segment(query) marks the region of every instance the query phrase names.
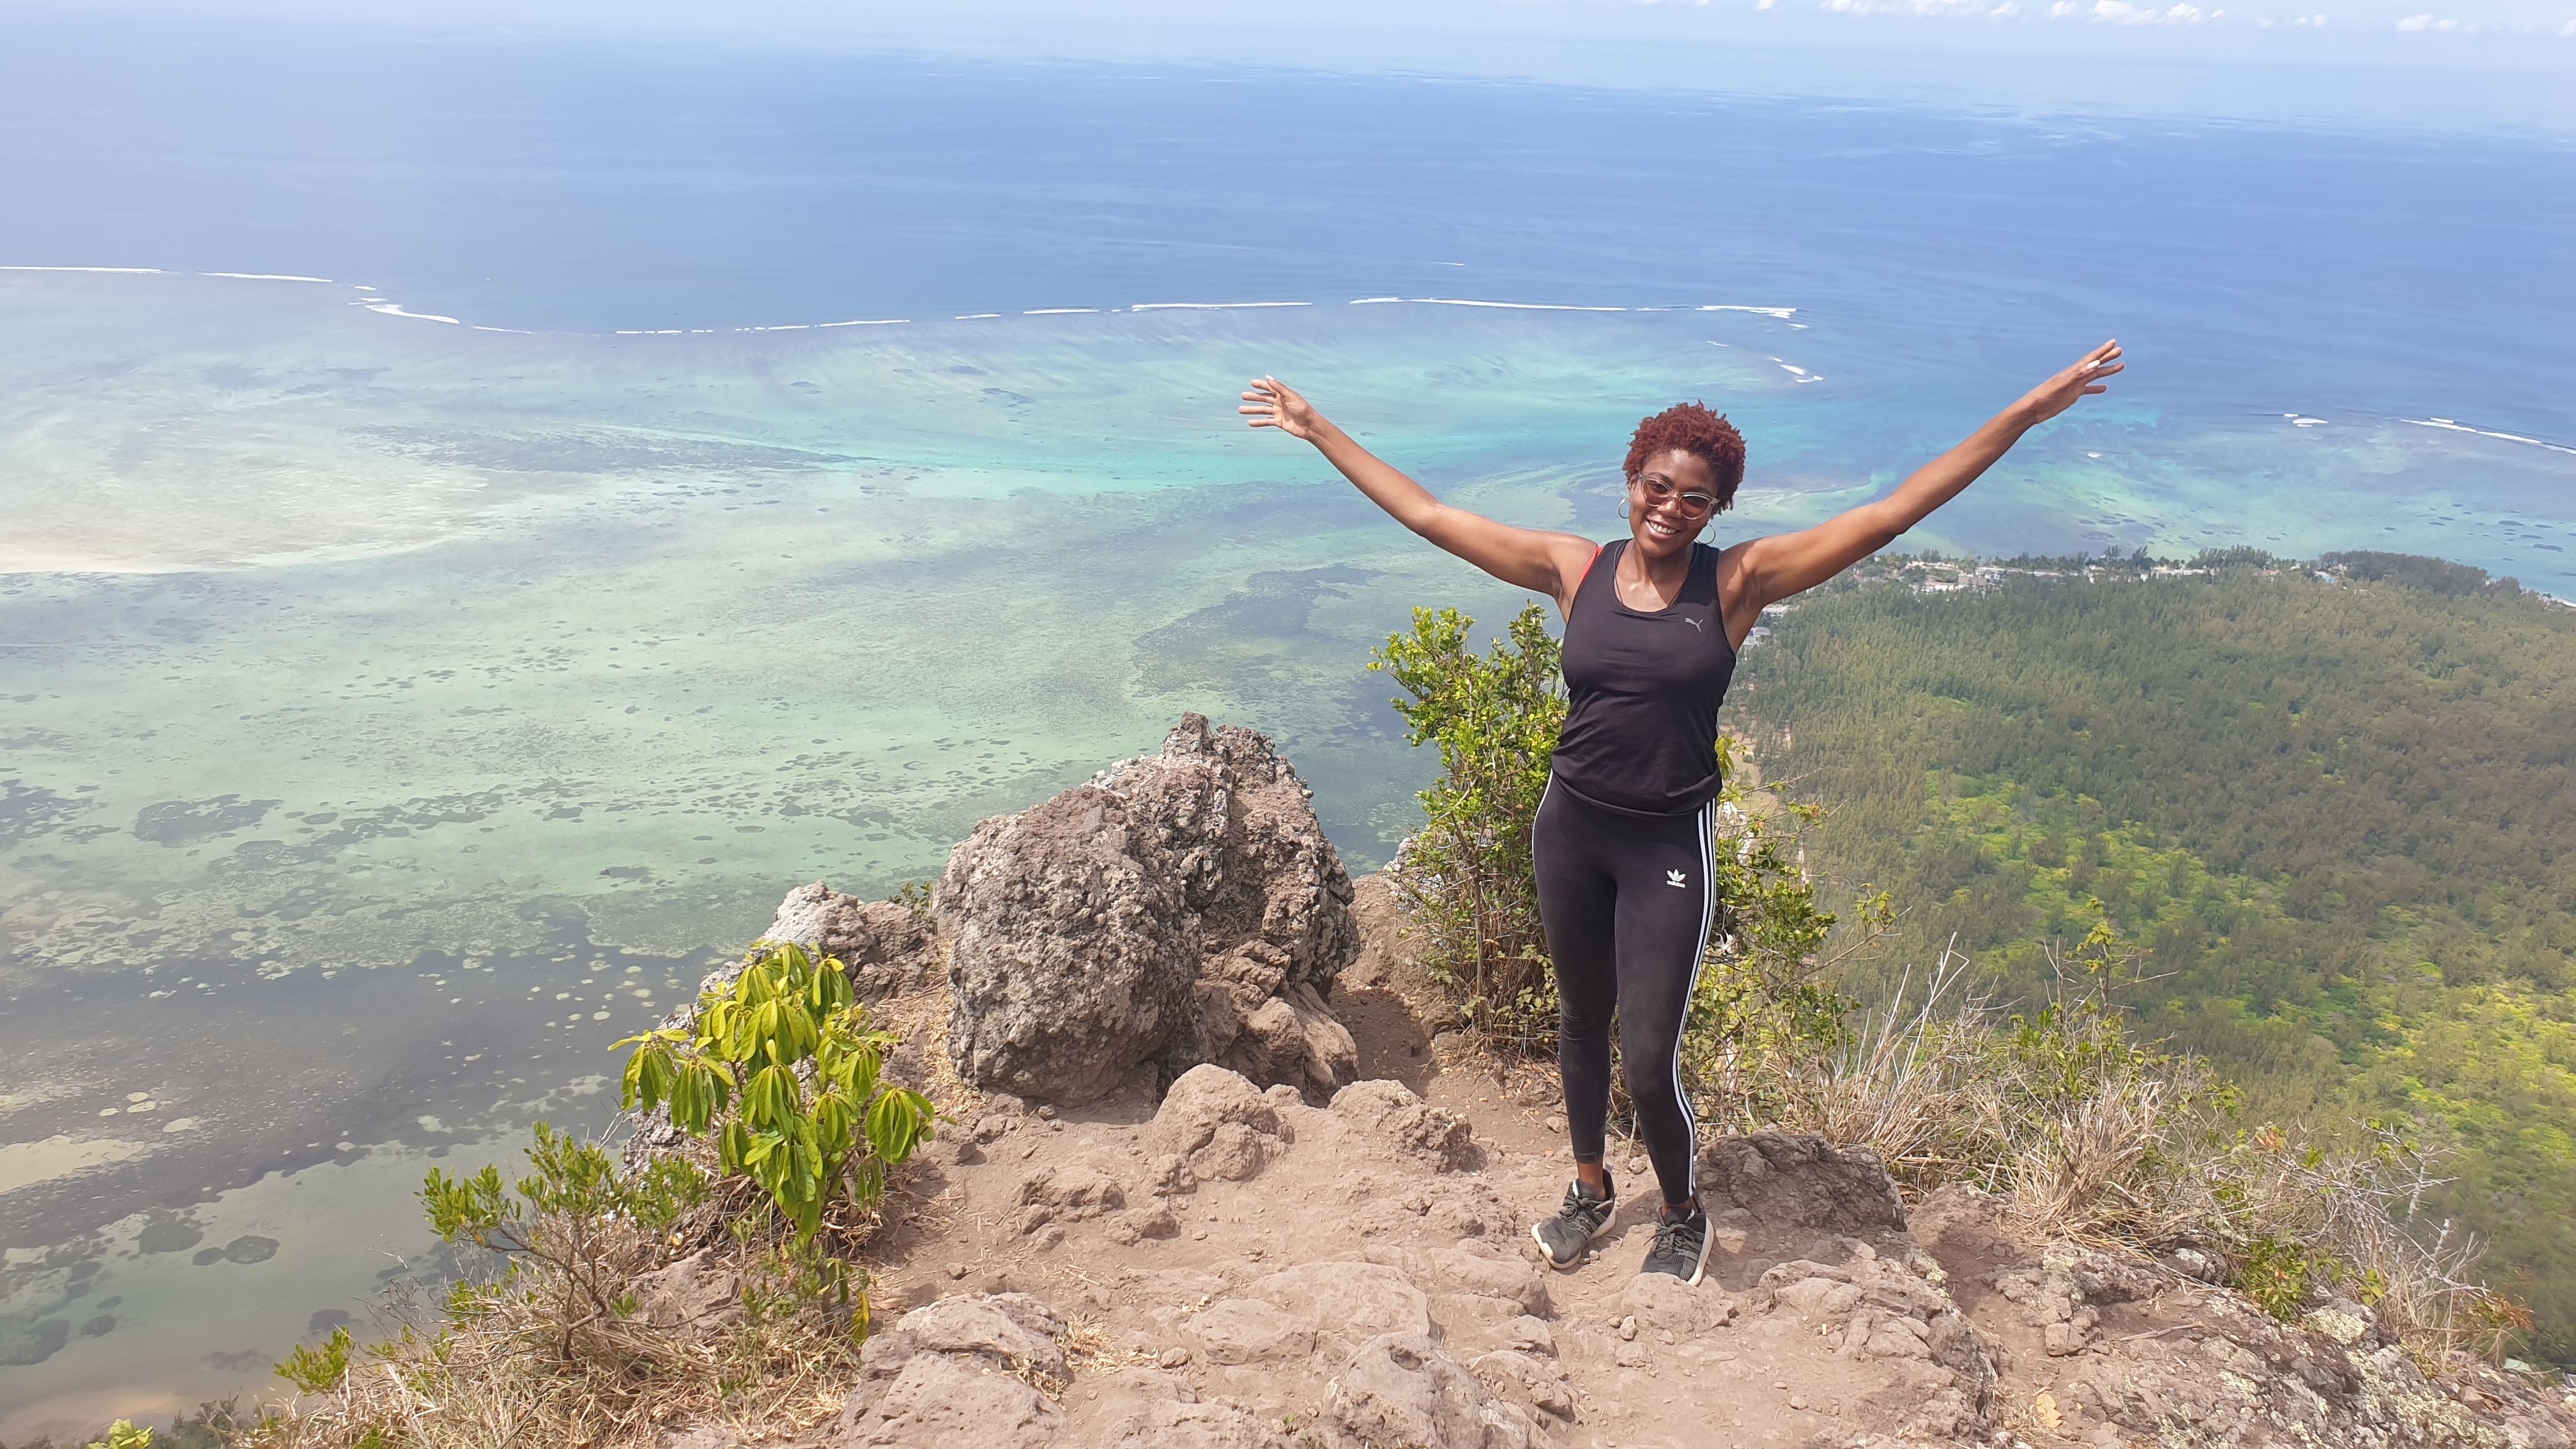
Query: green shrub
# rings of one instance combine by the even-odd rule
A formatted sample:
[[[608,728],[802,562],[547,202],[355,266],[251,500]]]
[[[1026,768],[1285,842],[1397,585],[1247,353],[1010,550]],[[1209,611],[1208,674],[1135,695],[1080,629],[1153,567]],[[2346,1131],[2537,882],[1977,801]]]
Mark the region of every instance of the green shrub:
[[[432,1170],[420,1194],[433,1226],[447,1242],[500,1254],[500,1269],[469,1274],[440,1299],[399,1289],[387,1309],[396,1333],[367,1348],[367,1371],[352,1372],[353,1344],[345,1328],[277,1367],[306,1396],[238,1430],[242,1449],[463,1449],[501,1444],[652,1443],[663,1424],[701,1417],[816,1422],[836,1407],[870,1323],[864,1275],[851,1260],[875,1225],[891,1167],[906,1160],[936,1126],[928,1100],[884,1078],[893,1036],[873,1029],[840,961],[765,941],[751,949],[739,980],[701,996],[695,1027],[630,1037],[623,1096],[630,1110],[664,1109],[683,1138],[676,1148],[624,1163],[606,1146],[536,1124],[525,1174],[508,1184],[495,1166],[462,1177]],[[734,1303],[679,1323],[643,1312],[642,1281],[694,1250],[704,1272],[740,1275]]]
[[[2296,1322],[2312,1287],[2326,1285],[2340,1276],[2340,1266],[2331,1255],[2317,1252],[2297,1240],[2265,1234],[2247,1245],[2233,1277],[2234,1284],[2261,1308],[2279,1320]]]
[[[866,1009],[856,1001],[843,962],[827,957],[818,961],[799,944],[761,943],[731,988],[702,998],[694,1030],[660,1028],[617,1044],[636,1046],[624,1073],[623,1100],[629,1112],[666,1106],[673,1126],[692,1137],[714,1137],[722,1172],[750,1176],[809,1242],[835,1207],[870,1216],[884,1195],[887,1167],[902,1164],[934,1130],[935,1110],[920,1093],[881,1080],[884,1059],[896,1038],[871,1027]]]
[[[335,1326],[328,1339],[318,1348],[298,1346],[285,1361],[274,1366],[273,1372],[305,1393],[321,1394],[336,1389],[345,1378],[354,1341],[345,1326]]]
[[[1566,707],[1559,675],[1560,644],[1547,633],[1542,607],[1531,603],[1482,656],[1467,648],[1473,620],[1453,609],[1415,609],[1412,630],[1390,636],[1368,667],[1389,672],[1411,697],[1392,701],[1409,726],[1409,743],[1438,745],[1443,774],[1419,795],[1427,822],[1409,842],[1389,877],[1421,931],[1426,968],[1455,1000],[1471,1034],[1493,1046],[1531,1055],[1553,1050],[1557,1003],[1537,907],[1529,840]]]
[[[1467,647],[1473,620],[1452,609],[1416,609],[1412,629],[1389,637],[1369,667],[1390,672],[1411,697],[1392,701],[1409,725],[1411,744],[1437,743],[1443,773],[1419,795],[1426,819],[1389,874],[1420,933],[1430,974],[1455,1000],[1472,1037],[1515,1054],[1544,1055],[1554,1050],[1558,1005],[1536,899],[1530,839],[1566,706],[1560,679],[1560,645],[1547,631],[1542,607],[1532,603],[1482,655]],[[1722,914],[1694,993],[1684,1051],[1685,1085],[1726,1120],[1761,1115],[1751,1098],[1768,1091],[1785,1061],[1803,1061],[1840,1038],[1849,1003],[1824,984],[1820,950],[1837,919],[1820,908],[1804,867],[1798,832],[1817,815],[1813,808],[1788,807],[1774,817],[1746,810],[1730,739],[1719,739],[1724,829],[1713,855]],[[1884,898],[1865,902],[1859,942],[1871,941],[1888,913]]]
[[[1856,1006],[1829,979],[1846,959],[1875,945],[1893,911],[1883,894],[1864,898],[1839,952],[1824,953],[1840,918],[1822,907],[1803,863],[1802,832],[1820,816],[1811,806],[1785,805],[1765,811],[1743,791],[1732,738],[1717,741],[1725,782],[1719,800],[1713,883],[1720,900],[1718,921],[1696,979],[1682,1046],[1683,1079],[1704,1120],[1747,1128],[1777,1121],[1800,1092],[1797,1080],[1851,1038],[1848,1018]]]
[[[664,1234],[706,1196],[707,1182],[697,1167],[683,1160],[657,1157],[640,1172],[628,1175],[602,1146],[564,1134],[539,1121],[526,1154],[533,1170],[506,1191],[498,1168],[488,1165],[469,1177],[431,1169],[419,1194],[433,1228],[447,1243],[501,1253],[514,1263],[535,1262],[547,1270],[528,1291],[553,1298],[556,1356],[567,1363],[580,1357],[576,1337],[585,1326],[626,1316],[633,1308],[625,1283],[636,1269],[634,1238]],[[304,1351],[277,1372],[306,1388],[297,1373]],[[464,1285],[453,1306],[464,1308],[471,1302],[472,1286]],[[327,1364],[303,1365],[318,1372]],[[346,1347],[337,1356],[345,1368]]]

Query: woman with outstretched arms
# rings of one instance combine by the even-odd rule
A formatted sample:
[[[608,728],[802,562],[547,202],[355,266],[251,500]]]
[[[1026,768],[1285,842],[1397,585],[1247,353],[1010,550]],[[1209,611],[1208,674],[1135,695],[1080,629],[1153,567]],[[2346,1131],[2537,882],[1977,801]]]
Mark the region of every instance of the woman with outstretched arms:
[[[1531,1230],[1553,1266],[1570,1268],[1612,1224],[1618,1197],[1604,1161],[1614,1012],[1631,1102],[1662,1192],[1662,1217],[1643,1270],[1701,1281],[1709,1236],[1695,1185],[1696,1131],[1678,1072],[1679,1042],[1716,908],[1709,864],[1719,777],[1716,720],[1742,644],[1765,607],[1811,588],[1886,547],[1977,479],[2032,428],[2060,414],[2122,370],[2120,346],[2108,341],[2023,396],[1885,496],[1804,530],[1710,547],[1699,536],[1733,500],[1744,473],[1744,442],[1732,424],[1697,403],[1677,405],[1642,421],[1625,459],[1629,536],[1603,546],[1569,533],[1516,527],[1451,506],[1358,444],[1291,388],[1268,376],[1249,384],[1239,411],[1253,428],[1274,428],[1311,443],[1355,486],[1407,528],[1504,582],[1548,594],[1562,612],[1567,713],[1532,836],[1537,893],[1561,1003],[1559,1054],[1576,1174],[1558,1211]]]

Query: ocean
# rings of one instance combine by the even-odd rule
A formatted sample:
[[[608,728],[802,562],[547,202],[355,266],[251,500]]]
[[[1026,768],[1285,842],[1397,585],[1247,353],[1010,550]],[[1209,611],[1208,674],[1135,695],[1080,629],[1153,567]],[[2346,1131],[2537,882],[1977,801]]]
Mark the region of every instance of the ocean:
[[[270,1362],[438,1260],[410,1195],[425,1167],[510,1160],[529,1120],[605,1125],[621,1036],[666,1009],[805,880],[875,895],[934,875],[954,839],[1154,744],[1184,709],[1268,729],[1297,763],[1352,868],[1374,868],[1408,829],[1430,763],[1406,746],[1368,652],[1418,606],[1457,605],[1491,627],[1526,602],[1396,529],[1296,442],[1237,424],[1242,380],[1272,372],[1445,496],[1513,521],[1614,537],[1618,463],[1637,418],[1684,397],[1728,411],[1751,440],[1746,492],[1719,537],[1799,526],[1875,494],[2101,338],[2131,349],[2116,390],[2034,436],[1905,546],[1979,553],[2384,548],[2451,556],[2574,598],[2576,152],[2564,137],[1267,71],[171,29],[142,40],[63,22],[0,60],[0,737],[0,1438],[261,1390]]]

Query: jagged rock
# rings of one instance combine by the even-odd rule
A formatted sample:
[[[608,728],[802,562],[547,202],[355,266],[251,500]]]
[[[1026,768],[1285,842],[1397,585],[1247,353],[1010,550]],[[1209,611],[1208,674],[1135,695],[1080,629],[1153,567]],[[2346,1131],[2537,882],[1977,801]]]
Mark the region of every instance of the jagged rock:
[[[1916,1411],[1899,1426],[1899,1438],[1943,1440],[1967,1437],[1979,1428],[1979,1417],[1962,1392],[1954,1388],[1944,1388],[1931,1393]]]
[[[1427,1295],[1397,1268],[1363,1262],[1319,1262],[1303,1264],[1258,1279],[1240,1290],[1240,1296],[1264,1301],[1283,1309],[1313,1332],[1320,1347],[1337,1341],[1346,1346],[1377,1335],[1410,1336],[1435,1342],[1439,1332],[1430,1315]]]
[[[1154,1171],[1158,1190],[1166,1183],[1178,1185],[1202,1179],[1240,1181],[1250,1178],[1283,1149],[1285,1133],[1276,1105],[1242,1075],[1216,1065],[1201,1065],[1186,1072],[1173,1086],[1158,1109],[1149,1130],[1149,1138],[1180,1164],[1178,1172],[1166,1164]]]
[[[1357,1047],[1348,1030],[1331,1013],[1312,984],[1292,982],[1248,1012],[1239,1012],[1233,1003],[1238,992],[1229,986],[1219,995],[1204,980],[1200,985],[1201,1023],[1216,1023],[1199,1044],[1185,1049],[1182,1056],[1219,1060],[1259,1081],[1305,1085],[1325,1093],[1356,1076]],[[1221,1036],[1230,1044],[1220,1048],[1214,1044]]]
[[[1077,1162],[1042,1168],[1021,1181],[1016,1197],[1021,1210],[1020,1224],[1022,1233],[1033,1233],[1049,1222],[1082,1222],[1125,1207],[1125,1193],[1117,1177],[1095,1165]]]
[[[2151,1297],[2161,1284],[2144,1266],[2072,1244],[2055,1244],[2044,1249],[2039,1264],[1995,1278],[1995,1288],[2002,1297],[2022,1307],[2025,1320],[2040,1330],[2042,1351],[2053,1358],[2079,1354],[2092,1340],[2104,1307]]]
[[[1813,1324],[1842,1319],[1860,1304],[1863,1294],[1860,1286],[1821,1275],[1807,1276],[1776,1283],[1771,1279],[1778,1269],[1765,1274],[1764,1286],[1771,1289],[1776,1302],[1793,1310]]]
[[[833,891],[820,880],[787,893],[763,938],[795,943],[844,962],[859,997],[876,1001],[923,983],[928,977],[932,940],[927,924],[912,908],[890,901],[870,901]]]
[[[1135,1208],[1118,1215],[1111,1223],[1108,1231],[1113,1241],[1129,1246],[1146,1239],[1162,1239],[1177,1236],[1179,1229],[1178,1219],[1168,1206],[1157,1203],[1151,1206]]]
[[[1168,1041],[1189,1002],[1198,948],[1180,879],[1156,861],[1141,859],[1137,835],[1149,830],[1115,794],[1083,786],[1018,814],[987,821],[953,851],[939,891],[939,911],[954,936],[949,967],[956,999],[949,1030],[951,1055],[962,1074],[982,1087],[1076,1102],[1099,1096]]]
[[[1222,1365],[1253,1365],[1303,1360],[1314,1350],[1315,1330],[1302,1318],[1269,1301],[1257,1298],[1229,1298],[1213,1303],[1192,1318],[1189,1329],[1206,1361]]]
[[[1927,1322],[1925,1340],[1932,1362],[1950,1371],[1969,1404],[1981,1415],[1991,1409],[1993,1393],[2000,1374],[1987,1346],[1964,1315],[1953,1309],[1933,1315]]]
[[[957,994],[949,1046],[961,1072],[984,1088],[1073,1102],[1101,1096],[1139,1063],[1154,1061],[1174,1075],[1198,1063],[1217,1062],[1259,1080],[1328,1093],[1355,1076],[1356,1047],[1323,1001],[1340,969],[1357,953],[1350,881],[1307,801],[1311,793],[1263,734],[1189,714],[1156,754],[1130,760],[1021,814],[987,820],[953,850],[937,894],[937,913],[951,938],[950,978]]]
[[[933,1351],[913,1354],[884,1391],[865,1401],[854,1399],[837,1433],[826,1441],[830,1449],[916,1449],[927,1444],[944,1449],[1026,1449],[1055,1442],[1064,1427],[1063,1411],[1031,1385],[970,1355],[960,1358]]]
[[[1370,1338],[1357,1348],[1327,1391],[1322,1419],[1345,1440],[1363,1445],[1420,1445],[1427,1449],[1529,1449],[1533,1428],[1525,1413],[1501,1399],[1425,1334],[1386,1333]]]
[[[1549,1311],[1548,1287],[1543,1270],[1524,1258],[1507,1261],[1482,1256],[1461,1248],[1436,1248],[1420,1251],[1394,1246],[1369,1247],[1362,1255],[1367,1261],[1394,1267],[1419,1284],[1448,1294],[1492,1300],[1509,1310],[1496,1316],[1495,1321],[1522,1316],[1544,1317]]]
[[[917,1339],[899,1329],[887,1328],[871,1333],[861,1347],[861,1375],[864,1380],[889,1380],[898,1375],[912,1356],[923,1351]]]
[[[1160,1197],[1168,1197],[1193,1191],[1197,1179],[1185,1155],[1177,1152],[1165,1152],[1152,1157],[1147,1166],[1141,1182],[1148,1194]],[[1164,1128],[1169,1140],[1179,1140],[1178,1116]]]
[[[2001,1200],[1963,1188],[1943,1188],[1915,1213],[1914,1232],[1947,1262],[1976,1264],[1994,1294],[1975,1307],[1976,1329],[1946,1313],[1928,1319],[1931,1360],[1951,1370],[1963,1411],[1986,1407],[1974,1395],[1996,1389],[1988,1336],[2024,1355],[2058,1385],[2055,1399],[2070,1433],[2081,1424],[2093,1442],[2170,1441],[2221,1449],[2568,1449],[2576,1444],[2576,1415],[2514,1376],[2470,1364],[2437,1381],[2383,1334],[2371,1309],[2344,1298],[2312,1307],[2299,1325],[2281,1323],[2233,1292],[2204,1284],[2201,1263],[2153,1264],[2142,1258],[2070,1243],[2027,1243],[2004,1226]]]
[[[1400,1081],[1372,1080],[1352,1084],[1333,1095],[1329,1110],[1355,1128],[1388,1141],[1400,1151],[1420,1159],[1437,1172],[1461,1171],[1477,1166],[1481,1159],[1469,1122],[1427,1104]]]
[[[1467,1367],[1494,1391],[1509,1400],[1568,1420],[1573,1416],[1573,1401],[1565,1369],[1554,1361],[1512,1349],[1503,1349],[1477,1357]]]
[[[1114,1449],[1294,1449],[1291,1439],[1276,1423],[1232,1400],[1202,1401],[1183,1379],[1159,1370],[1129,1369],[1116,1374],[1100,1391],[1101,1408],[1091,1421],[1105,1427],[1086,1439]]]
[[[1739,1207],[1763,1227],[1861,1235],[1904,1231],[1907,1219],[1901,1198],[1878,1155],[1864,1148],[1837,1146],[1810,1135],[1765,1132],[1711,1139],[1702,1150],[1699,1175],[1702,1196],[1714,1211]]]
[[[1140,1412],[1112,1424],[1106,1444],[1112,1449],[1292,1449],[1293,1440],[1275,1424],[1235,1403],[1151,1403]]]
[[[2301,1317],[2301,1326],[2344,1348],[2376,1346],[2378,1335],[2376,1316],[2367,1306],[2345,1299],[2336,1299],[2323,1306],[2309,1311]]]
[[[1642,1326],[1668,1330],[1678,1335],[1696,1336],[1724,1326],[1735,1316],[1735,1302],[1709,1284],[1693,1287],[1674,1275],[1639,1273],[1622,1292],[1622,1309]]]
[[[1554,1357],[1556,1353],[1554,1333],[1546,1322],[1536,1317],[1524,1316],[1509,1320],[1498,1326],[1495,1336],[1505,1347],[1516,1351]]]
[[[1041,1301],[1022,1293],[956,1295],[906,1313],[894,1327],[922,1353],[977,1357],[1004,1371],[1027,1371],[1061,1382],[1069,1372],[1060,1341],[1065,1321]]]
[[[1864,1311],[1855,1314],[1845,1334],[1842,1352],[1846,1357],[1930,1359],[1929,1324],[1920,1319],[1894,1314],[1878,1314]]]

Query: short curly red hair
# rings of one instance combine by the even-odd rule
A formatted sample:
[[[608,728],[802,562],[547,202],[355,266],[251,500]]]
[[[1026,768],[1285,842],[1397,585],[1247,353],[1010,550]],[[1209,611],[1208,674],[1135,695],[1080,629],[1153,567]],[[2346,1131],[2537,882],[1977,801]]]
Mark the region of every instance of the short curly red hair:
[[[1709,467],[1718,493],[1717,512],[1730,506],[1743,477],[1746,447],[1739,431],[1722,415],[1713,413],[1697,401],[1674,405],[1640,422],[1622,468],[1631,484],[1637,480],[1650,457],[1674,448],[1701,458]]]

